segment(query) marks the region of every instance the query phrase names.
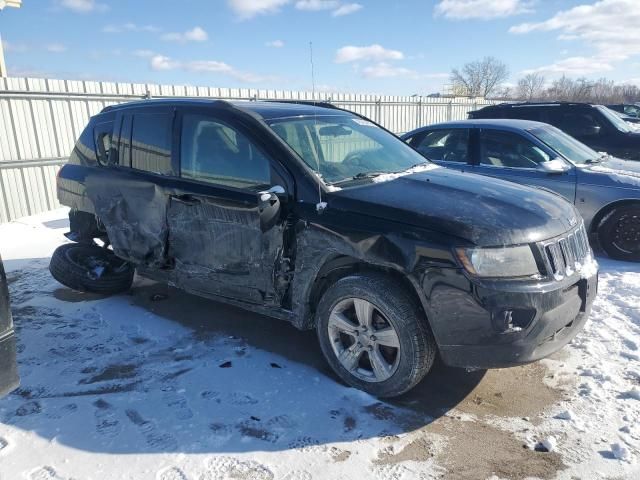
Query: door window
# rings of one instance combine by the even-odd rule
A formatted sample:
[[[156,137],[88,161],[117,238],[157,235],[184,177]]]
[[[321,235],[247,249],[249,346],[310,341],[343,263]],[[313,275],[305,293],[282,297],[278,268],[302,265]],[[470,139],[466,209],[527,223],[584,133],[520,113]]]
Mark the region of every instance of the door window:
[[[171,146],[173,115],[168,113],[136,113],[133,117],[133,132],[131,150],[131,164],[132,168],[158,174],[169,175],[174,175],[171,159]]]
[[[446,161],[467,163],[468,159],[469,137],[469,129],[445,129],[441,130],[430,131],[415,147],[419,152],[429,159]]]
[[[242,133],[225,123],[207,116],[195,114],[186,114],[183,118],[183,122],[181,138],[181,177],[210,183],[240,188],[259,189],[270,184],[270,164],[268,158]]]
[[[109,165],[116,162],[112,153],[112,135],[114,124],[113,122],[105,122],[96,125],[94,129],[94,138],[96,149],[97,159],[100,165]]]
[[[554,111],[550,114],[550,123],[573,136],[582,136],[594,130],[595,127],[602,127],[595,112],[575,110],[570,111],[564,110]]]
[[[480,133],[480,163],[483,165],[489,165],[498,167],[519,168],[536,168],[541,163],[551,160],[551,156],[543,150],[522,136],[513,133],[495,130],[482,130]]]

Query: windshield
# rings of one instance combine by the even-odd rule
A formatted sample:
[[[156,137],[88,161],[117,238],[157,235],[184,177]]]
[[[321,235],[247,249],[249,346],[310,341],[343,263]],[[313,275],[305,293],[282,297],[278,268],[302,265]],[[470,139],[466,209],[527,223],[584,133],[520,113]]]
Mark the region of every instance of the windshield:
[[[532,129],[528,131],[541,141],[573,163],[576,164],[582,164],[597,161],[601,155],[587,146],[556,128],[551,126],[546,126]]]
[[[607,119],[611,121],[615,127],[617,129],[623,132],[628,133],[632,131],[631,127],[621,118],[610,109],[606,107],[602,106],[596,106],[599,110]]]
[[[318,171],[326,183],[338,183],[356,178],[366,178],[388,173],[405,171],[418,164],[427,163],[426,159],[402,141],[367,120],[346,115],[326,116],[308,117],[278,119],[270,123],[271,129],[294,150],[311,169]]]

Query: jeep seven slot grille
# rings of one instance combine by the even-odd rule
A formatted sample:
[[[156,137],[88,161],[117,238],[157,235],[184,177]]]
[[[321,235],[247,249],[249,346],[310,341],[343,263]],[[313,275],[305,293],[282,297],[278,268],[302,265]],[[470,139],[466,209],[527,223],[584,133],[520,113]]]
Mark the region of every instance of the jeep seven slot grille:
[[[556,277],[563,277],[572,275],[575,272],[581,270],[584,263],[590,257],[591,253],[587,234],[583,223],[577,228],[567,235],[542,244],[550,272]]]

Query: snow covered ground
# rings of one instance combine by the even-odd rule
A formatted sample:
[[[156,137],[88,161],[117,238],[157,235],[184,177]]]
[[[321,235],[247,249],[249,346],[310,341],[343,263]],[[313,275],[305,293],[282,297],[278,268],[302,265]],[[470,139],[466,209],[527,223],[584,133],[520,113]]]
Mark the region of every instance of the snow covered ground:
[[[19,345],[21,389],[0,401],[0,480],[123,479],[183,480],[244,479],[251,480],[487,478],[640,479],[640,266],[601,259],[600,293],[590,322],[573,343],[551,359],[521,368],[470,373],[437,365],[424,382],[401,399],[386,403],[339,383],[324,363],[312,332],[299,332],[285,323],[207,301],[139,278],[129,294],[106,298],[72,292],[56,283],[47,272],[48,258],[55,247],[65,241],[66,212],[62,210],[0,226],[0,250],[8,272]]]

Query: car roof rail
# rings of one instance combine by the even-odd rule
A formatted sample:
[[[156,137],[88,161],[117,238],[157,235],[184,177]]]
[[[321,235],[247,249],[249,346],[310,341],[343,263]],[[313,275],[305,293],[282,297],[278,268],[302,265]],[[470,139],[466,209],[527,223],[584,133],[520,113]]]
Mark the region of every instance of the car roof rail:
[[[320,101],[306,100],[284,99],[282,100],[274,99],[263,100],[268,103],[276,103],[295,104],[311,106],[334,109],[335,110],[340,110],[347,111],[340,107],[333,104],[329,101]]]

